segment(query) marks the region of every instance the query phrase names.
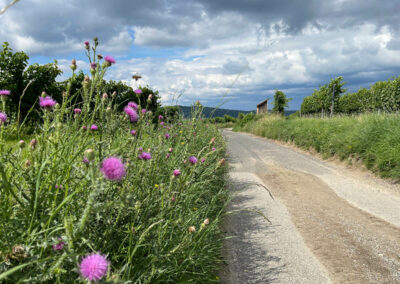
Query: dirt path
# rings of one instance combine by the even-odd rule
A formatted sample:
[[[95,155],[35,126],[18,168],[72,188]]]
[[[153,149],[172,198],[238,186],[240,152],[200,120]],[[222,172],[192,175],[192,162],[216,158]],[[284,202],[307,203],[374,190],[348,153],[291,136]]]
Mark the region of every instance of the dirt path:
[[[237,197],[232,201],[231,210],[256,209],[271,218],[272,226],[267,224],[263,218],[254,214],[244,214],[232,215],[226,222],[227,231],[235,236],[227,245],[227,252],[230,274],[230,278],[224,277],[226,283],[326,283],[330,281],[337,283],[400,283],[400,198],[392,189],[388,190],[380,180],[360,180],[359,176],[351,178],[334,165],[291,150],[264,139],[245,134],[223,131],[228,141],[228,149],[232,171],[232,179],[236,184],[233,188]],[[243,255],[243,251],[257,251],[259,255],[256,259]],[[275,201],[270,198],[268,192],[260,186],[254,186],[255,182],[267,186],[275,197]],[[254,185],[246,188],[237,184],[238,180],[247,180]],[[275,261],[271,266],[271,256]],[[240,277],[244,272],[246,279]]]

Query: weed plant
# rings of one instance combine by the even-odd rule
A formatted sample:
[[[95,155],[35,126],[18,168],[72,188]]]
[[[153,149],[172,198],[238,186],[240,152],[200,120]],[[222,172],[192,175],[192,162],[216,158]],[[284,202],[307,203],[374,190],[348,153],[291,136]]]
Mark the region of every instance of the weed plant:
[[[16,122],[9,118],[0,124],[0,283],[78,283],[82,282],[125,283],[208,283],[217,282],[216,274],[221,260],[220,253],[222,238],[219,228],[220,218],[227,200],[225,188],[224,142],[216,128],[203,122],[201,116],[201,105],[197,105],[192,120],[171,120],[160,115],[156,124],[152,123],[153,115],[135,104],[129,103],[124,112],[117,111],[116,94],[103,94],[102,85],[104,75],[116,61],[111,57],[102,58],[96,54],[97,41],[92,48],[87,41],[85,45],[91,66],[91,76],[86,76],[81,90],[76,94],[65,93],[59,105],[47,93],[40,97],[42,124],[32,135],[32,140],[9,144],[9,136],[15,137]],[[74,104],[78,95],[83,97],[83,103],[79,105]],[[136,93],[142,101],[148,99],[142,97],[139,88]],[[71,70],[76,70],[76,62],[72,61]],[[75,79],[75,72],[70,79],[71,85]],[[4,95],[3,104],[9,103]]]

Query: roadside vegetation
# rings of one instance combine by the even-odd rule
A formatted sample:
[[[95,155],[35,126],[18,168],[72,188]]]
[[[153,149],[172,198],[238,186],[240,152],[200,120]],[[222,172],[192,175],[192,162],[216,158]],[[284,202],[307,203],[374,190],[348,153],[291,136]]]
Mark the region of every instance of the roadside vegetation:
[[[293,143],[297,146],[307,150],[312,149],[320,153],[326,158],[333,156],[349,162],[360,161],[369,169],[382,177],[400,180],[400,115],[398,111],[400,107],[400,77],[376,83],[369,89],[364,88],[354,93],[345,93],[343,78],[339,77],[334,79],[328,84],[322,86],[311,95],[305,98],[301,106],[301,111],[286,117],[282,116],[280,112],[275,111],[275,114],[245,116],[238,120],[232,128],[236,131],[243,131],[273,139]]]
[[[60,87],[61,93],[58,97],[46,89],[30,94],[31,107],[19,112],[17,107],[21,99],[20,87],[9,91],[3,84],[0,94],[0,283],[84,283],[102,281],[106,283],[207,283],[218,282],[217,272],[222,262],[221,251],[223,237],[219,225],[228,198],[225,188],[225,144],[216,127],[202,119],[202,106],[197,103],[191,120],[184,120],[171,108],[160,108],[157,93],[144,86],[132,91],[121,84],[103,81],[103,77],[115,62],[113,56],[98,56],[96,38],[93,44],[85,42],[84,46],[90,62],[91,74],[75,73],[61,87],[54,82],[54,90]],[[72,59],[71,70],[77,70],[77,62]],[[119,85],[120,89],[111,89],[110,85]]]

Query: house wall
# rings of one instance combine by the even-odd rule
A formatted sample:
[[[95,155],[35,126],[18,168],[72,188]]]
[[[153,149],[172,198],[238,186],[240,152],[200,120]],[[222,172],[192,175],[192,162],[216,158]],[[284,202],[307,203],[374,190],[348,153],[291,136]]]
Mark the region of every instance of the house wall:
[[[267,103],[266,103],[258,107],[257,108],[257,114],[260,114],[268,112],[268,107]]]

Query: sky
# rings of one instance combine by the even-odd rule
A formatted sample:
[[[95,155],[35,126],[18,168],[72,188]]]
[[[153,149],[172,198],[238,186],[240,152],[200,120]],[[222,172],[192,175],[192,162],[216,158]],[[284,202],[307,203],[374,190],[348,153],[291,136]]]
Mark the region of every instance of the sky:
[[[374,82],[400,76],[400,0],[142,0],[21,0],[0,16],[0,42],[7,41],[15,51],[23,50],[30,56],[30,63],[46,64],[56,59],[64,73],[57,80],[65,80],[71,73],[69,67],[72,57],[77,59],[78,68],[88,72],[88,64],[84,54],[84,41],[98,37],[100,42],[99,53],[114,56],[117,62],[109,71],[106,78],[123,82],[135,88],[140,84],[159,91],[163,105],[189,105],[198,100],[206,106],[245,110],[255,110],[256,104],[268,98],[272,103],[275,90],[282,90],[290,98],[289,109],[299,109],[304,97],[312,94],[313,90],[339,76],[343,76],[348,91],[355,91],[362,87],[369,87]],[[132,79],[134,73],[139,73],[143,78],[138,82]],[[10,0],[0,0],[0,8],[6,5]]]

